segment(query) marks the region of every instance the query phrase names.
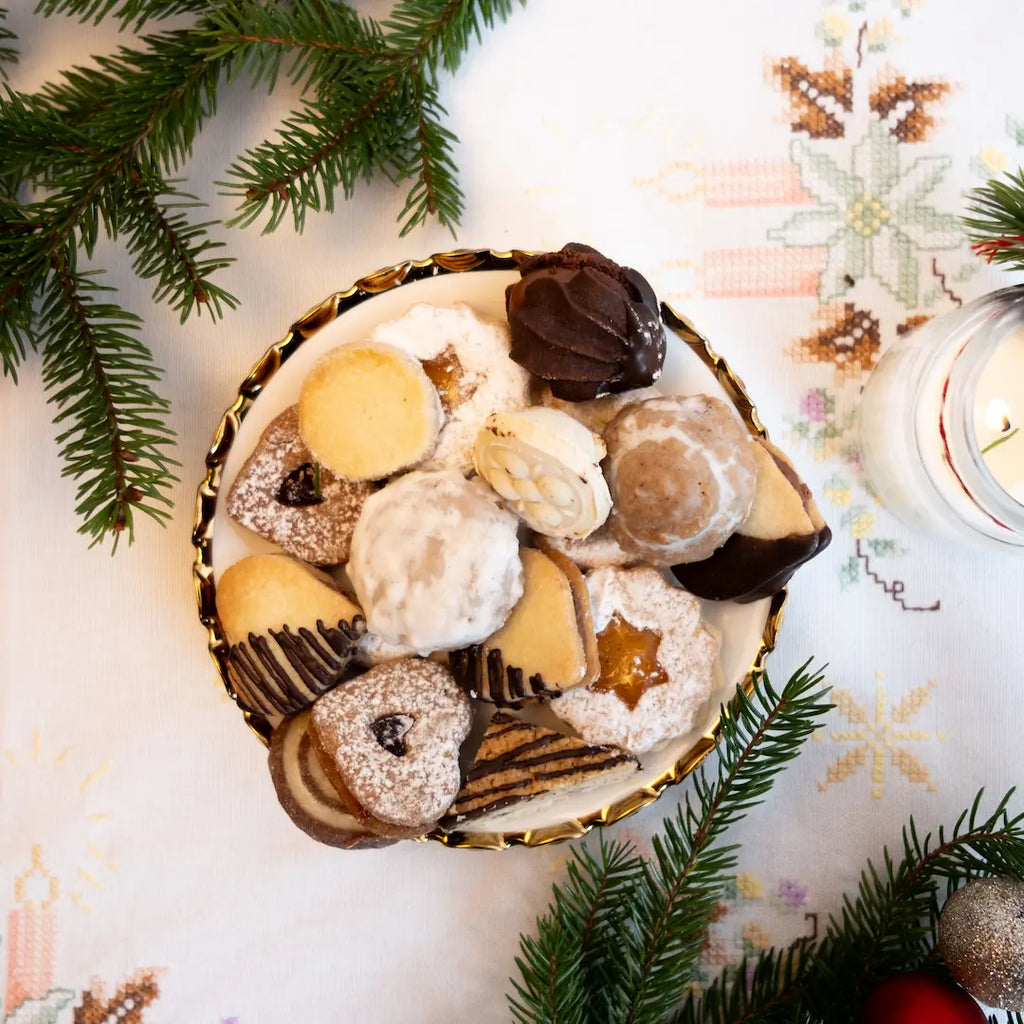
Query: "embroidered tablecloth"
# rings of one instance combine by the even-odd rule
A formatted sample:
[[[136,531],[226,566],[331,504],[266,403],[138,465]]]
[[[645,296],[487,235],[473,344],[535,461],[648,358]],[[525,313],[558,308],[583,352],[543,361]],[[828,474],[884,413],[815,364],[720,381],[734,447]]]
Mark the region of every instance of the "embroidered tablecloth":
[[[62,478],[38,372],[27,367],[17,388],[4,381],[0,622],[0,975],[4,1021],[30,1024],[118,1020],[156,1024],[502,1021],[519,931],[529,929],[565,870],[565,846],[490,854],[413,843],[349,854],[312,843],[280,811],[267,777],[264,754],[219,686],[195,612],[190,575],[192,501],[213,429],[247,368],[305,309],[375,268],[455,247],[557,248],[570,239],[588,243],[647,274],[660,296],[693,320],[743,377],[766,425],[813,487],[835,534],[831,547],[795,578],[771,672],[780,683],[810,654],[827,663],[837,709],[764,803],[739,829],[742,862],[705,953],[708,974],[762,946],[814,933],[911,811],[925,828],[952,819],[983,784],[994,801],[1021,774],[1019,672],[1024,659],[1022,562],[940,544],[908,532],[869,495],[859,465],[855,423],[859,390],[882,352],[907,330],[1009,280],[973,258],[957,224],[965,190],[1024,161],[1024,109],[1019,90],[1019,41],[1024,19],[1017,0],[786,0],[780,4],[737,0],[533,0],[472,48],[460,72],[443,87],[468,204],[456,241],[434,225],[399,239],[395,220],[403,198],[385,182],[363,187],[331,216],[310,217],[305,234],[223,231],[237,262],[220,279],[243,303],[219,326],[197,319],[182,326],[131,277],[123,250],[101,244],[97,257],[128,306],[147,318],[146,338],[164,369],[182,463],[174,517],[166,531],[143,526],[141,542],[112,559],[73,533],[73,484]],[[186,186],[225,218],[232,208],[214,184],[235,155],[273,130],[295,99],[286,89],[253,99],[241,82],[231,87],[185,172]],[[115,46],[115,28],[36,18],[23,0],[9,14],[23,50],[12,84],[30,90],[73,61]],[[676,790],[612,830],[643,848],[682,795]]]

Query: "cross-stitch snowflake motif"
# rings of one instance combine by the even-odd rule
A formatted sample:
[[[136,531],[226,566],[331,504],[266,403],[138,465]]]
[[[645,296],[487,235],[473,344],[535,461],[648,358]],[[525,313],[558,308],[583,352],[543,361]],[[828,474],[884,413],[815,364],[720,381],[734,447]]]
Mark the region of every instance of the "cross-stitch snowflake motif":
[[[849,151],[849,167],[842,166],[823,145],[794,140],[790,155],[800,171],[803,187],[818,199],[818,208],[793,214],[781,227],[769,231],[769,238],[789,246],[827,246],[828,256],[820,278],[819,297],[826,302],[846,294],[858,280],[869,274],[880,282],[906,307],[917,306],[920,292],[920,262],[927,252],[961,247],[964,239],[956,216],[940,212],[924,202],[952,164],[947,156],[922,156],[904,165],[899,142],[883,121],[872,121],[863,139]]]
[[[910,723],[930,701],[932,691],[939,685],[935,680],[929,680],[926,685],[913,688],[900,700],[890,706],[882,675],[878,672],[874,706],[869,712],[849,691],[836,687],[831,692],[839,714],[849,722],[850,728],[830,730],[816,734],[815,739],[845,747],[828,769],[825,780],[818,783],[819,791],[824,792],[859,775],[862,767],[870,765],[871,798],[877,800],[884,796],[888,764],[910,783],[923,786],[930,792],[935,792],[937,788],[925,763],[910,747],[945,740],[945,733],[909,728]]]

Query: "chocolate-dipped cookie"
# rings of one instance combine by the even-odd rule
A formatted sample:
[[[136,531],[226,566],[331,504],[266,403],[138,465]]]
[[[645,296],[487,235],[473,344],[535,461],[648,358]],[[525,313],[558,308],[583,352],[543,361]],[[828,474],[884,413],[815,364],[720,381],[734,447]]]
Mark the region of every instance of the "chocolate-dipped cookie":
[[[306,708],[345,677],[366,629],[360,609],[338,590],[330,577],[286,555],[252,555],[228,567],[217,582],[217,612],[229,643],[228,674],[240,706],[268,717],[289,715]]]
[[[327,845],[349,849],[387,846],[393,841],[378,835],[361,825],[346,809],[319,762],[308,733],[310,712],[306,711],[282,721],[272,734],[268,759],[269,768],[278,798],[283,808],[295,824],[314,839]]]
[[[519,707],[524,700],[554,696],[570,688],[586,684],[597,678],[600,668],[586,582],[575,565],[557,551],[546,553],[532,549],[521,550],[524,577],[523,596],[512,609],[504,625],[481,644],[449,652],[449,666],[456,679],[471,696],[501,706]]]
[[[613,781],[637,772],[639,760],[625,751],[610,745],[591,746],[577,737],[568,736],[499,711],[491,719],[463,786],[441,824],[443,829],[500,830],[508,816],[528,801],[534,813],[571,794]]]
[[[267,427],[252,453],[239,472],[228,494],[226,507],[229,516],[241,525],[279,546],[289,554],[315,565],[336,565],[348,561],[352,533],[366,498],[377,490],[376,484],[335,476],[330,470],[316,462],[298,434],[298,406],[291,406],[275,418]]]
[[[768,441],[760,439],[753,449],[758,465],[756,493],[749,514],[733,535],[706,560],[671,566],[674,576],[690,592],[702,598],[748,602],[770,596],[785,586],[797,568],[824,550],[831,541],[831,531],[824,521],[809,490],[786,455]]]
[[[598,394],[648,386],[660,376],[666,352],[666,340],[656,297],[649,283],[636,270],[618,265],[591,247],[571,242],[558,252],[541,254],[524,259],[520,265],[521,280],[506,290],[506,305],[512,337],[511,358],[536,376],[548,382],[555,397],[574,401],[594,399]]]

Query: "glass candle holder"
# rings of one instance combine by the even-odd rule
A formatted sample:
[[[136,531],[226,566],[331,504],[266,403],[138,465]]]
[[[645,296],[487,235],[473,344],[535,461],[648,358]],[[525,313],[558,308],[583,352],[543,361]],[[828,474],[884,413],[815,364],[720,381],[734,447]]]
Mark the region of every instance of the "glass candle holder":
[[[992,293],[931,321],[899,340],[881,359],[864,387],[859,412],[859,428],[862,460],[867,477],[880,501],[907,524],[941,538],[972,543],[990,549],[1024,554],[1024,284]]]

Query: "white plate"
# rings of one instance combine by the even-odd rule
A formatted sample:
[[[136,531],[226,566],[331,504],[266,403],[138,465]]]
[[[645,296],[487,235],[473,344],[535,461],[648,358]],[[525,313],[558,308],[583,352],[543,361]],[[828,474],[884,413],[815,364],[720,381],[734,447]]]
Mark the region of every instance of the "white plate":
[[[471,273],[447,273],[390,287],[343,311],[324,326],[300,332],[308,337],[289,351],[285,360],[262,385],[255,400],[235,403],[237,434],[232,441],[222,428],[209,459],[220,465],[219,481],[208,476],[205,513],[203,487],[197,512],[197,582],[202,616],[204,609],[200,564],[205,562],[215,582],[227,566],[250,554],[279,550],[215,510],[217,491],[226,495],[243,463],[272,419],[298,399],[302,380],[321,355],[340,344],[366,338],[374,325],[401,316],[415,303],[447,304],[466,301],[485,317],[504,320],[504,288],[520,277],[515,270],[475,270]],[[702,601],[705,619],[722,637],[718,683],[695,729],[642,758],[642,770],[632,778],[567,797],[541,813],[531,812],[529,803],[508,819],[505,834],[460,833],[454,839],[434,836],[453,845],[500,847],[514,841],[533,845],[580,834],[593,824],[612,821],[657,798],[664,786],[681,778],[708,748],[719,719],[719,706],[729,700],[772,645],[785,593],[747,604]],[[659,389],[668,394],[710,393],[731,402],[750,430],[760,427],[738,380],[695,333],[685,339],[668,329],[668,352]],[[208,599],[203,620],[211,629],[211,648],[217,624],[210,621]],[[266,365],[248,379],[265,378]],[[667,314],[665,321],[686,331]],[[205,553],[201,544],[203,532],[206,538]],[[733,393],[719,382],[723,377]]]

